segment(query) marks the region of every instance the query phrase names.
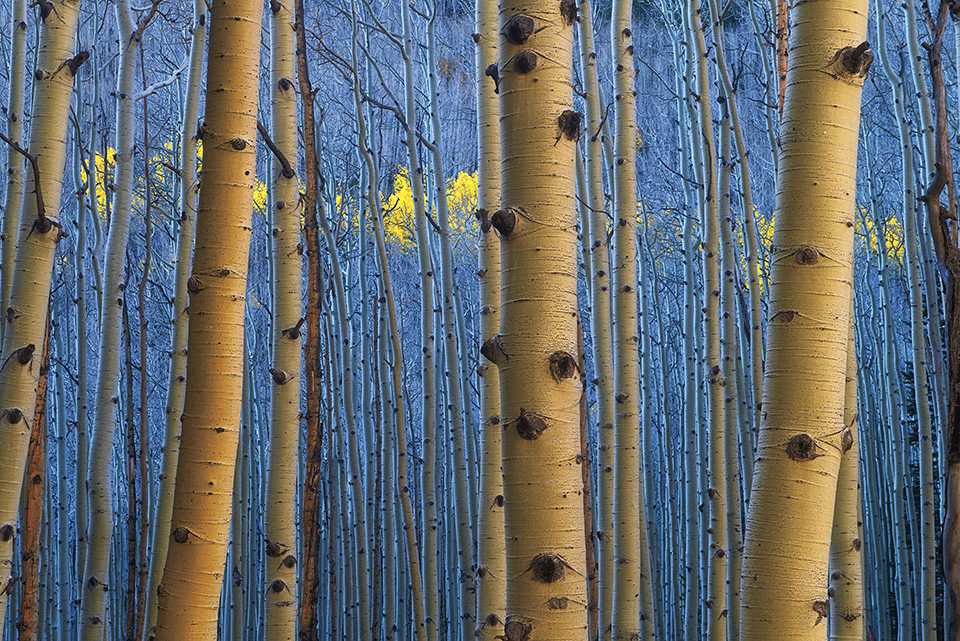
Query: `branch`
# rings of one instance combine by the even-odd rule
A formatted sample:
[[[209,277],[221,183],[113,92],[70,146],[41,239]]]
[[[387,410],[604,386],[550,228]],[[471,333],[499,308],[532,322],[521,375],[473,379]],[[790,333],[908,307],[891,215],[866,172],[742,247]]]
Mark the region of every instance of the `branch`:
[[[281,174],[284,178],[291,179],[296,175],[290,163],[283,153],[271,139],[267,130],[263,124],[258,121],[257,128],[266,145],[274,154],[282,166]]]
[[[172,72],[171,76],[166,79],[150,85],[132,96],[132,100],[135,101],[143,99],[154,93],[164,87],[171,85],[187,67],[189,60],[184,60],[183,64],[178,68]]]
[[[45,216],[45,209],[41,187],[40,173],[37,161],[37,157],[31,154],[17,143],[16,143],[0,132],[0,138],[12,148],[30,161],[34,176],[34,192],[36,196],[37,206],[37,212],[39,223],[39,228],[42,233],[49,231],[50,225]]]
[[[137,28],[131,36],[130,42],[139,42],[142,37],[143,33],[150,22],[156,14],[158,10],[160,0],[153,0],[148,14],[138,22]],[[146,9],[145,8],[135,10],[141,11]]]

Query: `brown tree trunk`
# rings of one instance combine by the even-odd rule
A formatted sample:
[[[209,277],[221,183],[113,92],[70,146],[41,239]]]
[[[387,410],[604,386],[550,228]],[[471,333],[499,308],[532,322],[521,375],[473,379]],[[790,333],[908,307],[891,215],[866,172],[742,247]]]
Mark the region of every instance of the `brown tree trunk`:
[[[40,609],[39,588],[40,559],[42,541],[41,536],[43,516],[45,460],[46,454],[45,411],[47,393],[50,340],[50,315],[48,311],[35,405],[35,411],[28,449],[27,470],[21,517],[22,540],[21,563],[22,585],[19,621],[17,627],[20,641],[34,641],[38,638]]]
[[[946,89],[941,56],[944,32],[951,4],[948,0],[941,0],[935,21],[932,16],[927,15],[934,42],[927,47],[935,109],[936,169],[933,180],[921,198],[926,206],[940,273],[944,288],[948,362],[948,379],[946,397],[948,410],[947,423],[942,427],[946,458],[944,493],[945,515],[942,538],[944,578],[946,639],[950,641],[960,641],[960,430],[957,425],[960,420],[960,302],[957,295],[957,281],[960,276],[960,250],[956,236],[949,227],[948,219],[956,220],[957,215],[950,146],[950,134],[947,119]],[[945,189],[947,197],[947,206],[941,205],[941,199]]]
[[[305,374],[307,457],[304,481],[301,523],[303,576],[299,620],[299,640],[304,641],[316,641],[318,637],[318,612],[320,581],[320,485],[322,441],[320,431],[321,360],[319,302],[321,284],[319,266],[320,255],[319,224],[317,215],[318,197],[318,173],[316,159],[314,96],[306,55],[303,0],[297,0],[295,14],[297,75],[302,102],[303,136],[305,163],[305,192],[303,196],[304,228],[307,262],[306,337],[304,363]]]

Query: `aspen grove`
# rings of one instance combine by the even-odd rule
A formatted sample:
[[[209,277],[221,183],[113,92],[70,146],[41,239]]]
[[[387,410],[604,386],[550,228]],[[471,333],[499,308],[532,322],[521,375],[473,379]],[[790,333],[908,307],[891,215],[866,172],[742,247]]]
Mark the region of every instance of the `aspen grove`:
[[[0,59],[6,188],[0,188],[0,641],[318,641],[653,641],[960,641],[960,229],[952,154],[960,152],[960,0],[143,0],[4,0]]]

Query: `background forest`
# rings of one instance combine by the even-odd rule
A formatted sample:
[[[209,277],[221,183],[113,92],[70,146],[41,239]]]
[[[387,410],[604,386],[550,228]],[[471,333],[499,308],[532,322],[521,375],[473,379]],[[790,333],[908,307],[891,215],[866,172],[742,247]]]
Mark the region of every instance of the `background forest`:
[[[497,361],[509,357],[496,339],[499,278],[491,243],[504,228],[488,185],[501,156],[485,139],[497,136],[496,3],[479,0],[304,0],[300,8],[271,0],[243,43],[260,62],[253,206],[250,223],[202,207],[203,187],[221,183],[218,134],[203,123],[206,101],[233,91],[228,76],[207,73],[208,4],[199,1],[11,0],[2,7],[0,104],[6,117],[2,280],[5,361],[0,374],[0,545],[0,631],[5,639],[151,639],[155,633],[166,552],[198,532],[171,526],[178,459],[206,457],[206,448],[179,446],[187,383],[187,325],[199,316],[189,297],[214,286],[191,263],[198,212],[222,223],[223,247],[232,228],[249,232],[247,274],[233,300],[242,302],[243,324],[221,330],[242,368],[242,406],[239,431],[235,473],[215,494],[228,535],[226,566],[195,561],[196,576],[214,576],[220,608],[206,613],[223,640],[299,639],[525,639],[504,625],[503,508],[500,473]],[[572,72],[578,213],[580,354],[557,368],[583,378],[580,445],[584,521],[563,521],[586,537],[589,638],[608,638],[618,599],[614,583],[614,517],[633,505],[643,560],[638,599],[643,639],[738,639],[740,564],[760,427],[764,348],[770,322],[789,321],[769,305],[791,1],[765,0],[620,2],[577,0]],[[855,522],[836,541],[814,638],[945,639],[944,589],[940,558],[948,399],[947,289],[942,284],[923,195],[940,165],[933,89],[944,87],[948,130],[958,131],[960,20],[922,2],[872,2],[866,36],[874,60],[862,88],[854,234],[855,361],[847,371],[856,399],[843,420],[856,442],[836,494]],[[614,459],[612,374],[613,344],[609,278],[617,228],[618,148],[635,160],[635,234],[624,242],[636,252],[634,347],[639,378],[635,459]],[[619,117],[623,70],[633,71],[637,129],[620,128]],[[13,321],[33,314],[47,339],[18,343]],[[614,470],[632,464],[640,492],[616,493]],[[626,33],[631,68],[611,41]],[[722,360],[707,353],[722,325]],[[35,410],[13,410],[19,397],[36,399]],[[711,216],[720,224],[704,258]],[[720,410],[706,390],[720,379]],[[939,73],[927,60],[943,46]],[[196,249],[218,247],[218,230]],[[47,270],[53,280],[33,279],[31,269]]]

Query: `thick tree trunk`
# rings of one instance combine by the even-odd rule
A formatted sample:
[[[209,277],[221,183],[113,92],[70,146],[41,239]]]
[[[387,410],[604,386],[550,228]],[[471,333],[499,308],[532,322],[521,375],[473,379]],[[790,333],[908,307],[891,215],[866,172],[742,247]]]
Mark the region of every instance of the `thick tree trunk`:
[[[873,56],[865,42],[867,3],[852,0],[838,3],[816,2],[796,4],[793,15],[777,202],[777,225],[773,242],[769,325],[760,435],[743,562],[741,637],[744,641],[787,639],[795,641],[826,639],[829,604],[826,583],[837,479],[842,448],[847,346],[853,271],[855,189],[860,93]]]
[[[185,640],[215,637],[232,505],[232,488],[240,423],[245,295],[255,175],[256,126],[261,4],[252,0],[239,0],[229,4],[214,4],[211,13],[207,97],[205,117],[203,183],[200,198],[193,274],[189,281],[191,322],[188,339],[190,348],[180,454],[171,527],[171,544],[159,588],[158,636]]]
[[[39,362],[46,322],[53,269],[54,251],[61,232],[59,218],[60,198],[66,158],[66,132],[74,77],[79,67],[89,56],[85,51],[75,55],[75,40],[80,0],[63,0],[45,5],[39,12],[42,22],[35,77],[32,122],[28,151],[36,161],[36,167],[27,172],[22,211],[9,305],[5,313],[6,325],[0,357],[6,365],[0,369],[0,443],[4,444],[0,464],[0,621],[3,620],[8,600],[17,515],[33,417],[39,373]]]
[[[581,117],[574,112],[571,82],[573,28],[577,4],[572,0],[561,2],[501,2],[499,59],[502,179],[501,209],[491,219],[501,236],[502,276],[500,332],[493,349],[500,354],[507,578],[505,638],[512,640],[585,639],[587,635],[587,592],[580,471],[574,454],[579,450],[579,399],[583,388],[576,357],[577,288],[577,253],[574,158]]]

